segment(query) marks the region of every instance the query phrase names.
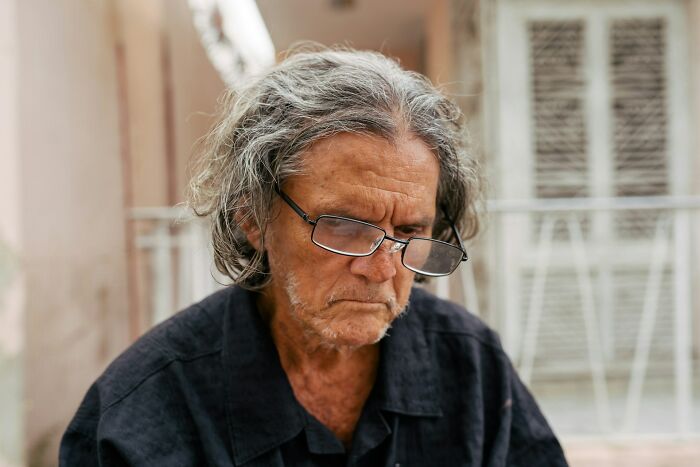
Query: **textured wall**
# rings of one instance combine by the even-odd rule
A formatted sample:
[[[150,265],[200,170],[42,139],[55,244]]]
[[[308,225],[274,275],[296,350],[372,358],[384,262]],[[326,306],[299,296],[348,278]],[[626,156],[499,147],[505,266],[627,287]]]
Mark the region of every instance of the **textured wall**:
[[[111,7],[108,1],[54,0],[17,1],[18,87],[17,129],[19,153],[19,203],[21,207],[22,264],[24,271],[25,315],[24,406],[25,442],[29,450],[28,462],[32,465],[50,465],[55,462],[57,441],[89,384],[127,342],[127,320],[124,213],[119,138],[118,109]]]
[[[21,206],[19,202],[19,181],[20,159],[17,134],[17,53],[16,26],[17,0],[0,1],[0,281],[0,412],[3,420],[0,424],[0,466],[20,465],[22,458],[22,374],[21,361],[23,344],[22,339],[22,329],[23,309],[22,305],[23,285],[18,256],[21,245]]]
[[[0,3],[0,174],[0,392],[0,466],[26,462],[31,466],[55,465],[59,438],[90,384],[143,327],[134,322],[138,317],[128,293],[137,294],[143,279],[128,268],[129,210],[134,206],[167,206],[183,200],[187,161],[195,141],[211,123],[210,115],[223,85],[207,60],[192,25],[186,1],[86,0],[13,0]]]

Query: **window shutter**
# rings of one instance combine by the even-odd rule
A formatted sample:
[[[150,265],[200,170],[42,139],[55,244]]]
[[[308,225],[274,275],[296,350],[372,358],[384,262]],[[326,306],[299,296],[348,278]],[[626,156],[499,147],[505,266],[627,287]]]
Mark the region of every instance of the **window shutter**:
[[[624,197],[665,195],[670,193],[668,141],[667,80],[666,52],[668,31],[664,17],[635,18],[631,11],[629,17],[524,18],[529,56],[528,64],[532,170],[531,176],[532,194],[538,198]],[[598,232],[608,232],[604,241],[615,246],[615,257],[611,258],[604,274],[592,258],[589,266],[592,284],[599,284],[603,276],[611,281],[608,311],[603,311],[601,295],[595,296],[597,312],[610,315],[601,319],[609,337],[608,360],[611,371],[628,372],[634,353],[644,295],[649,265],[649,255],[630,260],[629,245],[651,248],[660,212],[631,210],[608,213],[576,213],[589,253],[593,248],[593,222],[604,225]],[[537,336],[536,368],[539,375],[588,371],[586,340],[582,311],[583,301],[575,268],[571,261],[569,233],[564,215],[555,222],[552,233],[555,249],[544,287],[541,320]],[[610,160],[603,166],[591,156],[591,121],[602,116],[591,114],[590,96],[591,76],[605,73],[608,120],[612,126],[609,136]],[[672,350],[673,266],[669,263],[664,270],[652,349],[655,359],[665,359]],[[598,21],[598,31],[605,31],[606,55],[597,63],[587,63],[592,21]],[[526,308],[532,297],[536,266],[527,262],[520,267],[519,291],[520,301]],[[545,217],[553,215],[533,213],[531,218],[530,244],[535,251]],[[593,180],[602,170],[611,184],[605,193],[597,192]],[[525,312],[520,319],[520,330],[526,330],[528,317]],[[562,251],[562,256],[556,259],[556,251]]]
[[[665,69],[666,65],[666,24],[662,17],[646,19],[622,19],[612,21],[610,29],[610,82],[612,93],[611,106],[614,128],[613,140],[614,162],[614,195],[619,197],[669,195],[667,140],[668,128]],[[659,213],[646,211],[630,211],[616,214],[615,231],[619,238],[652,238]]]
[[[540,198],[557,198],[584,197],[589,195],[588,180],[588,166],[584,107],[585,87],[583,63],[584,31],[583,21],[531,21],[528,28],[530,41],[533,123],[535,164],[534,183],[536,196]]]

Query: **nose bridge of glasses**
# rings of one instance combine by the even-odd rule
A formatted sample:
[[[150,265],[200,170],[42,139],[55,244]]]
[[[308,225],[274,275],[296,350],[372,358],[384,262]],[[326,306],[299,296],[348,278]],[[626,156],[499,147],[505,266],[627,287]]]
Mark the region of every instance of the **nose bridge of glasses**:
[[[391,242],[391,245],[387,249],[388,253],[392,254],[401,251],[409,242],[402,240],[386,235],[381,239],[374,243],[380,243],[374,248],[378,248],[383,243],[387,241]]]

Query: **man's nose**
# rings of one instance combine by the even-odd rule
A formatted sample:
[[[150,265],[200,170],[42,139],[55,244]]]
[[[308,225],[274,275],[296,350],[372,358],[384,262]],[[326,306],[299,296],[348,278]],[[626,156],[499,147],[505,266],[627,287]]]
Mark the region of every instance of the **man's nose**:
[[[379,283],[389,280],[395,276],[397,271],[397,264],[400,260],[400,256],[392,254],[401,250],[402,244],[393,241],[389,239],[386,239],[372,255],[354,258],[351,263],[351,273],[366,277],[369,281]]]

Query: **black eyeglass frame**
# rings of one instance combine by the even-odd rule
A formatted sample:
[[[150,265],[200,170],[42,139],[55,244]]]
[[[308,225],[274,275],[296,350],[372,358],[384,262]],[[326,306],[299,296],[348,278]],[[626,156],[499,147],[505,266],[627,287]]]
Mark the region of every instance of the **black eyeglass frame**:
[[[425,276],[438,277],[450,275],[458,268],[459,262],[450,272],[438,274],[424,272],[411,267],[405,264],[404,259],[406,248],[412,239],[427,240],[443,244],[451,247],[460,250],[462,254],[461,262],[465,262],[469,259],[457,228],[444,209],[441,209],[451,228],[452,232],[458,243],[459,247],[451,243],[431,238],[421,237],[411,237],[405,240],[389,236],[386,231],[382,228],[373,224],[356,219],[333,215],[320,215],[315,219],[311,219],[309,215],[295,202],[277,186],[275,186],[275,191],[289,207],[307,223],[313,226],[311,234],[311,239],[314,244],[326,250],[340,255],[352,257],[364,257],[372,255],[382,244],[387,239],[405,246],[401,248],[401,261],[403,266],[412,271]],[[314,233],[318,220],[322,218],[330,218],[346,220],[372,227],[383,232],[383,239],[370,252],[361,254],[356,254],[339,251],[317,243],[314,239]]]

